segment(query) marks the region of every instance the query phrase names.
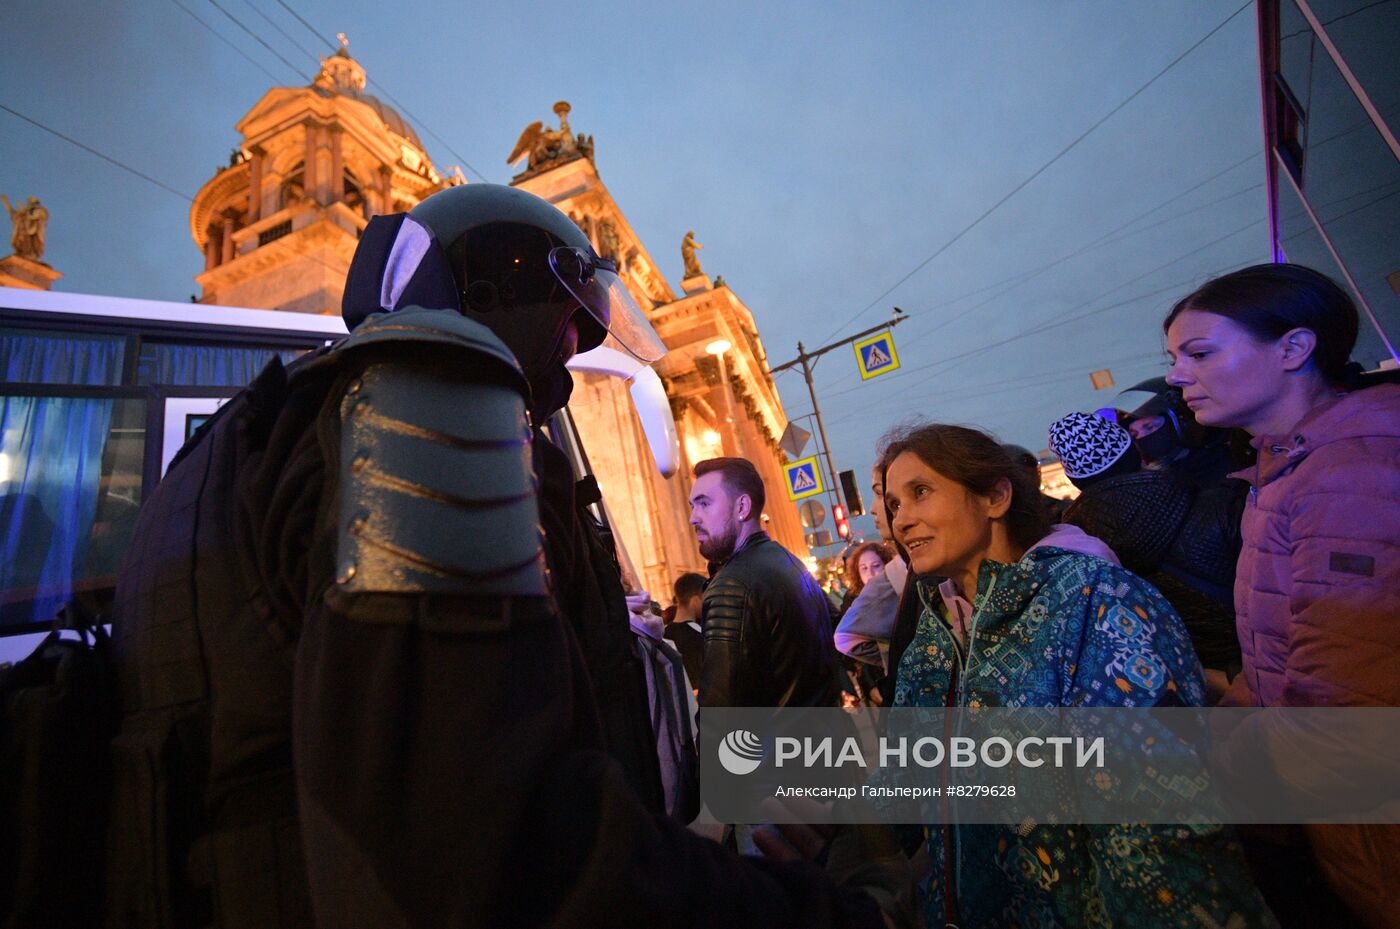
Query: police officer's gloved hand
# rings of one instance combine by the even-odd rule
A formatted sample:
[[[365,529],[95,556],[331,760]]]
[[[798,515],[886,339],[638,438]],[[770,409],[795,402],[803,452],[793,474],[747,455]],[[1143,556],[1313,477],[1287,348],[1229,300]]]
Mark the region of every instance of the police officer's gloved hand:
[[[760,826],[754,829],[754,841],[766,857],[776,860],[809,860],[823,866],[832,880],[841,885],[862,890],[877,902],[888,926],[894,929],[917,926],[915,872],[891,828],[882,824],[819,826],[786,823]]]

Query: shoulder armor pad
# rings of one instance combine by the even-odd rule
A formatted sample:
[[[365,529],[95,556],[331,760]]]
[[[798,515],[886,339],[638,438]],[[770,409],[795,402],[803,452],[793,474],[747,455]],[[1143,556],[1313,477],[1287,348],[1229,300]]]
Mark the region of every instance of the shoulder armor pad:
[[[436,345],[459,349],[475,354],[484,362],[495,362],[505,367],[520,384],[523,393],[526,380],[520,365],[504,342],[487,327],[452,311],[411,307],[391,313],[376,313],[371,315],[332,349],[332,353],[341,354],[388,343],[416,343],[420,345]]]
[[[522,390],[469,369],[373,361],[347,386],[340,402],[340,488],[336,590],[341,594],[423,594],[481,596],[543,596],[548,594],[525,401]],[[366,337],[395,338],[385,327],[375,327]],[[408,329],[434,341],[433,329]],[[444,329],[443,339],[456,338]],[[369,323],[357,328],[355,339]]]

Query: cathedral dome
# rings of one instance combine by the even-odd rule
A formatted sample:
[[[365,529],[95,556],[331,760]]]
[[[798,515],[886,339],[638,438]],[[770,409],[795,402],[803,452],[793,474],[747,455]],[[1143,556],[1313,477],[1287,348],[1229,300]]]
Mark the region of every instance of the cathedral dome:
[[[402,116],[394,109],[373,95],[357,91],[338,91],[339,94],[370,106],[377,114],[389,130],[405,139],[421,150],[425,150],[419,136]]]
[[[403,117],[395,110],[374,96],[364,92],[366,77],[363,67],[349,55],[347,47],[343,44],[336,52],[322,60],[322,68],[310,86],[321,96],[343,96],[364,104],[374,110],[387,129],[410,142],[421,151],[425,149],[417,134]]]

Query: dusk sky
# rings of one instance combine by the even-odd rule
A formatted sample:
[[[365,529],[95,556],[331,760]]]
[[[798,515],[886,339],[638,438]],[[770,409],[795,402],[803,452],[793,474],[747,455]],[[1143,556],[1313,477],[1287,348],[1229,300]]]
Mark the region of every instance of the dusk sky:
[[[439,171],[460,163],[469,179],[509,182],[506,158],[521,130],[567,98],[574,130],[595,136],[598,171],[657,263],[679,291],[681,237],[695,229],[706,273],[721,276],[754,311],[772,364],[878,323],[897,304],[911,315],[895,332],[904,370],[862,384],[849,347],[829,354],[817,367],[817,386],[838,466],[868,474],[879,434],[909,415],[982,426],[1036,451],[1045,447],[1046,426],[1064,412],[1108,405],[1119,389],[1165,371],[1159,322],[1173,300],[1215,273],[1267,259],[1254,6],[1237,2],[971,2],[867,3],[339,4],[312,0],[147,0],[141,3],[9,0],[1,17],[7,53],[0,60],[0,102],[174,189],[177,196],[0,110],[0,189],[12,199],[38,195],[51,212],[46,260],[65,275],[56,290],[186,301],[204,264],[189,232],[188,201],[240,141],[233,124],[273,86],[306,86],[342,31],[379,97],[414,123]],[[777,378],[789,417],[802,418],[812,408],[799,371]],[[1119,387],[1095,392],[1088,374],[1109,367]]]

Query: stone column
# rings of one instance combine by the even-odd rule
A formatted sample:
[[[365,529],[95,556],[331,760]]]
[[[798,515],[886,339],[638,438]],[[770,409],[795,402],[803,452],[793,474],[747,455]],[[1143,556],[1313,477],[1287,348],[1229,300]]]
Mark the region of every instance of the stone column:
[[[234,256],[234,243],[233,239],[234,227],[234,221],[232,216],[225,214],[222,219],[221,230],[221,263],[226,263],[232,260]]]
[[[208,239],[204,250],[205,262],[205,272],[212,270],[218,263],[219,246],[216,234],[211,232]]]
[[[262,197],[262,188],[264,153],[261,149],[256,147],[251,149],[251,155],[249,162],[248,220],[250,224],[258,221],[261,217]]]
[[[378,212],[385,214],[391,213],[393,208],[392,179],[393,170],[391,166],[381,165],[379,170],[380,208]]]
[[[736,404],[729,376],[728,352],[715,354],[718,364],[720,384],[719,388],[722,396],[724,423],[721,429],[722,444],[724,455],[732,457],[745,457],[745,444],[741,435],[743,411],[736,412]]]
[[[343,149],[343,132],[341,128],[334,125],[328,128],[329,136],[330,156],[329,202],[341,202],[345,199],[344,182]]]
[[[324,201],[318,186],[318,160],[320,127],[313,121],[308,120],[305,124],[305,147],[303,161],[303,189],[307,198],[319,203]]]

